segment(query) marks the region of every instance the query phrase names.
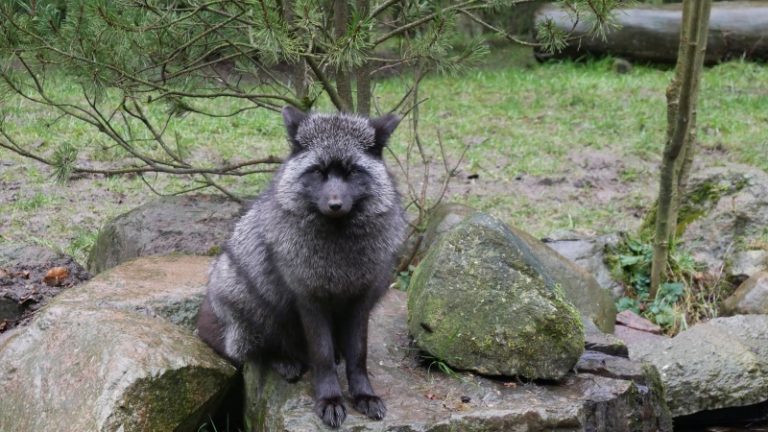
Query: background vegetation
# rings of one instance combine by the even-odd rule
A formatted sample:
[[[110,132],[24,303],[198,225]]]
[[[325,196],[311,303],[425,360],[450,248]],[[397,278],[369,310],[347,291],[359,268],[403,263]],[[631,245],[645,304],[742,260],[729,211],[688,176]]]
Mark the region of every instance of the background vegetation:
[[[415,142],[423,143],[432,198],[448,173],[455,175],[445,198],[485,210],[542,238],[566,231],[590,234],[635,231],[656,197],[658,169],[666,134],[665,90],[674,73],[665,67],[637,65],[627,75],[614,72],[612,59],[536,64],[528,47],[511,44],[509,33],[488,34],[488,28],[471,19],[453,17],[432,24],[450,23],[451,30],[436,36],[440,28],[426,27],[421,34],[403,31],[405,43],[383,47],[395,56],[379,63],[369,108],[373,113],[399,107],[412,118],[417,105],[419,125],[401,126],[393,140],[389,163],[405,191],[408,179],[419,190],[422,177],[406,179],[395,160],[413,152]],[[206,80],[229,79],[224,87],[251,91],[281,87],[278,83],[247,79],[227,69],[210,69],[208,78],[179,76],[174,86],[198,97],[166,97],[158,102],[153,91],[111,72],[93,71],[93,62],[57,64],[54,57],[35,58],[35,52],[25,52],[45,76],[45,81],[19,80],[29,70],[11,51],[4,51],[2,70],[7,83],[35,95],[48,95],[56,103],[38,103],[5,86],[0,98],[5,143],[12,139],[48,163],[40,163],[0,147],[0,242],[39,243],[68,252],[82,262],[101,225],[110,218],[154,198],[152,193],[169,194],[211,186],[212,182],[196,174],[166,175],[160,170],[108,176],[97,172],[135,166],[135,159],[125,145],[104,130],[67,113],[61,107],[97,107],[104,113],[138,114],[119,128],[138,152],[168,161],[174,155],[190,166],[217,169],[250,161],[264,161],[237,171],[249,174],[216,176],[215,186],[237,196],[254,196],[270,178],[269,168],[288,150],[278,109],[283,104],[311,105],[322,112],[339,108],[317,75],[304,89],[291,84],[277,93],[282,99],[243,97],[206,97],[206,92],[221,92],[222,86],[205,87]],[[768,88],[768,70],[762,65],[736,61],[705,69],[700,92],[698,124],[699,152],[695,169],[731,161],[768,169]],[[628,241],[616,255],[630,293],[620,306],[646,313],[671,329],[679,325],[680,311],[710,309],[712,288],[695,281],[696,266],[683,251],[672,251],[677,278],[662,287],[659,302],[650,302],[645,281],[650,263],[648,243]],[[27,24],[42,30],[60,21],[63,1],[13,2],[16,11],[33,6],[42,12]],[[333,65],[361,66],[353,58],[356,50],[327,45],[322,55],[337,55],[337,64],[328,59],[329,81],[339,93]],[[264,63],[270,71],[291,76],[291,63],[277,57]],[[131,52],[133,39],[116,39],[104,53]],[[492,26],[502,26],[504,13],[477,15]],[[167,145],[161,148],[147,124],[161,128]],[[140,71],[133,58],[116,56],[113,60]],[[441,44],[426,47],[419,44],[431,36]],[[142,126],[136,135],[130,135],[127,124]],[[204,57],[205,51],[184,61],[188,65]],[[416,9],[410,20],[432,12]],[[472,60],[457,68],[455,60]],[[414,82],[419,82],[418,95],[413,95]],[[126,101],[138,103],[122,111]],[[236,63],[232,67],[254,72]]]
[[[437,74],[425,79],[422,92],[429,97],[422,105],[425,141],[433,144],[439,131],[451,157],[455,158],[465,143],[471,144],[449,198],[485,209],[541,237],[561,228],[601,233],[636,229],[652,199],[665,131],[664,92],[673,72],[639,64],[627,76],[613,73],[610,59],[577,64],[568,62],[537,65],[526,48],[496,47],[479,68],[459,74]],[[8,151],[2,151],[0,178],[5,194],[0,202],[3,219],[2,242],[44,241],[65,250],[82,250],[79,232],[89,238],[106,219],[154,197],[139,177],[84,176],[63,184],[56,183],[52,168],[26,160]],[[700,165],[711,165],[729,161],[744,163],[768,170],[768,129],[768,90],[760,83],[768,81],[768,69],[752,63],[730,62],[704,70],[700,104]],[[185,152],[211,160],[227,160],[235,157],[285,154],[284,130],[278,113],[253,110],[228,120],[184,117],[173,119],[168,129],[179,136]],[[111,162],[122,157],[101,134],[74,120],[56,120],[56,112],[12,96],[5,101],[6,125],[12,133],[43,143],[40,150],[52,152],[54,145],[62,142],[83,149],[82,158],[94,164]],[[629,192],[602,207],[594,206],[594,196],[561,197],[558,201],[538,200],[519,190],[517,177],[535,182],[572,183],[573,155],[585,151],[609,156],[619,169],[616,181]],[[244,195],[255,194],[271,175],[267,173],[227,179],[221,182]],[[147,179],[159,193],[170,193],[191,181],[183,176],[160,177]],[[386,101],[397,98],[406,78],[390,77],[379,85],[379,97]],[[79,98],[79,88],[63,77],[52,82],[53,92],[65,98]],[[395,133],[393,153],[402,155],[410,133],[405,127]],[[212,100],[210,108],[230,109],[232,101]],[[317,109],[330,109],[326,102]]]

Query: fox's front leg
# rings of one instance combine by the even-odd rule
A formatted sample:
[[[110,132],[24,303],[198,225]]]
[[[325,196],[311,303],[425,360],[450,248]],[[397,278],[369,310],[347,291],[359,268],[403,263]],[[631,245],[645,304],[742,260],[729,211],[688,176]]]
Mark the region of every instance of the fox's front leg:
[[[353,405],[355,409],[370,418],[377,420],[384,418],[386,411],[385,404],[374,392],[369,380],[367,369],[367,347],[368,323],[371,307],[365,302],[351,306],[340,327],[340,337],[341,347],[345,360],[350,393],[353,399]]]
[[[346,418],[346,409],[343,403],[341,390],[336,373],[332,327],[329,314],[317,305],[309,304],[310,300],[299,305],[299,311],[306,338],[308,353],[313,376],[313,384],[315,395],[315,412],[323,421],[327,425],[334,428],[339,427]]]

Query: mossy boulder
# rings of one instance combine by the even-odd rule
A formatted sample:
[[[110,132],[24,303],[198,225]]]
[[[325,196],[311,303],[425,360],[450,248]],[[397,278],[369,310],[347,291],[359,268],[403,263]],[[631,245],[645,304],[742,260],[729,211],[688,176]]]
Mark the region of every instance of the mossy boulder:
[[[421,261],[428,252],[430,247],[438,240],[440,236],[463,221],[465,219],[477,211],[471,207],[462,204],[454,203],[443,203],[434,208],[429,214],[427,218],[427,224],[422,234],[417,238],[418,244],[418,248],[414,256],[414,261],[417,263]]]
[[[518,375],[533,379],[560,379],[573,367],[584,349],[584,333],[581,314],[568,300],[565,292],[558,280],[539,270],[547,270],[533,249],[550,250],[538,241],[511,229],[495,218],[481,213],[475,213],[454,228],[442,235],[418,267],[412,277],[408,295],[408,313],[409,330],[419,348],[456,368],[491,375]]]
[[[725,265],[726,275],[735,277],[739,283],[753,274],[745,274],[745,268],[752,267],[754,272],[760,270],[755,265],[746,265],[752,256],[764,257],[768,247],[768,173],[758,168],[737,164],[726,163],[721,166],[707,168],[693,172],[686,192],[681,201],[677,230],[684,248],[690,251],[696,260],[703,263],[711,270],[717,272]],[[655,215],[655,209],[647,216],[641,229],[644,236],[651,237]]]

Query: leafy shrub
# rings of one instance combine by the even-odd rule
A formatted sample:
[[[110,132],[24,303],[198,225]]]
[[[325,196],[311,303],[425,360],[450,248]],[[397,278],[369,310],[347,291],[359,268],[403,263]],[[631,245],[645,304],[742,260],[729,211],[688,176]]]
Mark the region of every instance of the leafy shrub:
[[[665,282],[661,284],[655,301],[650,299],[650,277],[653,249],[652,242],[626,235],[616,247],[609,251],[606,259],[615,277],[625,285],[625,295],[616,302],[618,311],[630,310],[641,315],[662,327],[668,334],[675,334],[698,321],[715,317],[718,313],[718,304],[730,291],[726,281],[717,276],[701,272],[702,268],[687,251],[683,250],[676,244],[671,244],[669,259],[665,275]]]

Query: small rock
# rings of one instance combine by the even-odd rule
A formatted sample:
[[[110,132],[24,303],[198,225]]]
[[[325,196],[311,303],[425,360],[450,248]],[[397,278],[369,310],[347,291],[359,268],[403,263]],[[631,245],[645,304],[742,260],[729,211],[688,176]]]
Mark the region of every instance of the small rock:
[[[658,335],[662,334],[662,330],[659,326],[629,310],[624,310],[616,315],[616,323],[633,329]]]
[[[748,314],[768,314],[768,271],[763,271],[755,274],[739,286],[732,295],[723,302],[722,311],[723,315]]]
[[[768,223],[768,173],[758,168],[744,165],[726,163],[721,166],[708,168],[692,172],[688,189],[681,203],[680,218],[684,231],[681,239],[684,248],[690,251],[695,259],[706,264],[710,271],[717,273],[732,256],[736,256],[753,242],[760,239]]]
[[[636,344],[649,342],[651,343],[665,340],[669,337],[635,329],[619,324],[615,326],[614,335],[626,345],[631,356],[632,347],[636,345]]]
[[[641,363],[632,361],[627,358],[614,356],[600,352],[592,351],[585,351],[573,369],[579,372],[588,373],[611,378],[624,379],[629,379],[639,383],[645,383],[645,379],[647,372]]]
[[[619,338],[611,334],[605,333],[600,330],[593,324],[589,321],[585,321],[585,349],[587,350],[601,352],[610,355],[622,357],[628,357],[628,349],[624,342]]]
[[[604,262],[606,248],[616,246],[620,238],[615,234],[592,237],[576,234],[558,233],[556,238],[549,237],[542,240],[546,245],[574,263],[588,273],[594,276],[600,286],[609,291],[614,299],[618,299],[624,295],[624,286],[612,278],[610,269]]]
[[[622,58],[615,58],[613,63],[612,68],[616,73],[621,74],[626,74],[631,72],[633,67],[630,62]]]
[[[732,258],[729,273],[732,280],[745,280],[757,273],[761,271],[768,271],[768,251],[763,249],[759,249],[755,250],[748,250],[737,252]]]

